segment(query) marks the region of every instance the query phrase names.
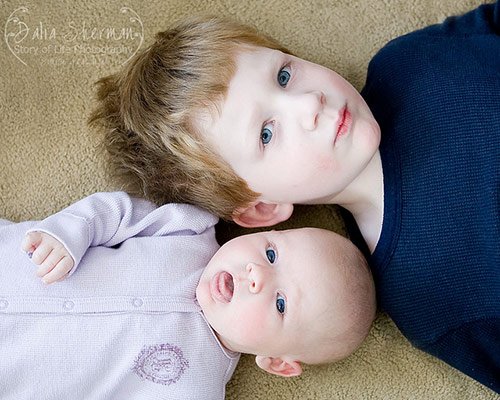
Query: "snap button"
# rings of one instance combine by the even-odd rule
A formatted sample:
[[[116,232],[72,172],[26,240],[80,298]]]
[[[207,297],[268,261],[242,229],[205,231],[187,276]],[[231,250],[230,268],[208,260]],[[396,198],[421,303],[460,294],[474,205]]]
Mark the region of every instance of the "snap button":
[[[8,306],[9,305],[8,301],[4,299],[0,299],[0,310],[5,310]]]
[[[139,298],[134,298],[136,299],[133,299],[132,303],[134,307],[141,307],[143,304],[143,300]]]
[[[75,305],[73,301],[68,300],[63,303],[63,308],[68,311],[73,309]]]

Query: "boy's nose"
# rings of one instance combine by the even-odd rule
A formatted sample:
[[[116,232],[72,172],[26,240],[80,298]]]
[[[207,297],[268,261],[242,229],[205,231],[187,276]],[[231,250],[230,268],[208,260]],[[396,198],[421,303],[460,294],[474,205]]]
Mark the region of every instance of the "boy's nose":
[[[246,267],[248,274],[248,279],[249,291],[254,294],[259,293],[262,289],[264,284],[265,278],[265,272],[264,267],[253,263],[249,263]]]
[[[299,119],[300,124],[304,130],[312,131],[316,129],[318,121],[318,117],[323,109],[325,102],[325,97],[322,91],[313,91],[306,93],[302,94],[298,100],[297,105],[296,111]]]

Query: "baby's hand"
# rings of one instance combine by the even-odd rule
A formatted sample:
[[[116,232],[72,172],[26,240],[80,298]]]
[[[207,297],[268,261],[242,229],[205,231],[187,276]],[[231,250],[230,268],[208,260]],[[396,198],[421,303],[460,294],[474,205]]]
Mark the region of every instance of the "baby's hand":
[[[36,232],[29,232],[25,237],[22,244],[22,250],[26,252],[34,264],[38,266],[36,273],[41,278],[44,283],[48,284],[63,280],[69,271],[73,268],[74,260],[62,243],[47,233],[34,231]]]

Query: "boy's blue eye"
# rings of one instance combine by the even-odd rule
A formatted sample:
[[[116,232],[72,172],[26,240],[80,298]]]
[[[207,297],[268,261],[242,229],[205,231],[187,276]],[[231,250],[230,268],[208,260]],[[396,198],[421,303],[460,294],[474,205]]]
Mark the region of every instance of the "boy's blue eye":
[[[285,69],[287,67],[283,67],[283,69],[282,67],[278,73],[277,78],[277,80],[279,85],[284,88],[286,87],[290,79],[291,75],[289,71]]]
[[[264,127],[261,132],[261,143],[262,141],[263,145],[267,145],[271,140],[273,135],[272,131],[268,127]]]
[[[284,314],[286,309],[286,301],[284,297],[282,295],[278,294],[276,300],[276,307],[278,311],[280,314]]]
[[[270,248],[266,250],[266,254],[267,258],[272,265],[275,262],[276,258],[276,253],[274,249]]]

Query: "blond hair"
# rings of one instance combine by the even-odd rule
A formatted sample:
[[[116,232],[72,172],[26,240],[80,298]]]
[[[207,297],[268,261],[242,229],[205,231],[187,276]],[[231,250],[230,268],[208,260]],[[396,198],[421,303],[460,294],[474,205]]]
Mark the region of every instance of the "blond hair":
[[[248,205],[258,197],[224,160],[213,152],[197,132],[192,121],[196,111],[212,108],[224,99],[236,68],[236,54],[242,47],[261,46],[287,52],[279,43],[249,27],[223,18],[200,16],[185,20],[171,29],[158,33],[153,44],[133,57],[122,70],[97,82],[97,107],[89,119],[89,123],[104,130],[103,144],[107,154],[109,170],[125,190],[134,195],[144,197],[158,204],[177,202],[196,204],[222,218],[230,220],[237,210]]]

